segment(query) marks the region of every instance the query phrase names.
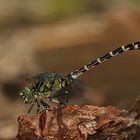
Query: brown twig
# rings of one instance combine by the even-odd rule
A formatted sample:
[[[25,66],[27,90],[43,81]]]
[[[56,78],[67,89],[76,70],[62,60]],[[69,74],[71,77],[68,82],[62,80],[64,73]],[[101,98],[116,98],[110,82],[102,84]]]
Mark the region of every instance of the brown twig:
[[[138,140],[140,137],[140,97],[139,97],[136,102],[133,106],[130,111],[122,110],[120,110],[114,107],[108,106],[110,107],[101,107],[89,105],[86,105],[81,107],[76,105],[70,106],[65,107],[61,109],[56,109],[52,108],[42,112],[34,116],[30,116],[28,115],[24,116],[20,116],[18,119],[19,127],[17,138],[21,140],[85,140],[89,139],[94,140]]]

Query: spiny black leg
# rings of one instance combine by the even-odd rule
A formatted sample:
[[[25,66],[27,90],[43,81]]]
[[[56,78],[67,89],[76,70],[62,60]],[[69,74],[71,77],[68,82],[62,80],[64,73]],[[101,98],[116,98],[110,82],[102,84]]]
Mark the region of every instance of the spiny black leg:
[[[69,101],[68,95],[68,91],[65,91],[66,97],[66,103],[70,102]]]
[[[36,102],[33,102],[30,107],[28,111],[28,115],[30,113],[35,103]]]
[[[49,105],[42,100],[39,102],[46,108],[51,107]]]
[[[40,108],[40,104],[38,102],[37,104],[37,114],[39,112]]]
[[[59,101],[53,98],[49,98],[49,101],[52,102],[59,104]]]
[[[60,104],[63,108],[63,106],[67,106],[67,103],[65,102],[60,102]]]
[[[68,95],[67,98],[65,102],[59,102],[59,103],[62,107],[67,106],[68,102]]]
[[[64,93],[66,96],[66,100],[64,102],[60,102],[60,105],[65,106],[67,106],[69,98],[68,97],[68,91],[65,91]]]

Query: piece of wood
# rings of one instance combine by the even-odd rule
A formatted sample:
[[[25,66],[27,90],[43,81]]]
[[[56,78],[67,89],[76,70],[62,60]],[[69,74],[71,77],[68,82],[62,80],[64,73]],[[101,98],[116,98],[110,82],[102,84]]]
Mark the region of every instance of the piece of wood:
[[[130,111],[122,110],[110,106],[106,107],[101,107],[89,105],[81,106],[75,105],[71,106],[67,106],[61,109],[51,108],[34,115],[35,116],[24,115],[26,116],[20,116],[18,119],[19,127],[18,134],[17,136],[19,140],[139,140],[140,136],[140,96],[136,101],[134,105],[132,107]]]

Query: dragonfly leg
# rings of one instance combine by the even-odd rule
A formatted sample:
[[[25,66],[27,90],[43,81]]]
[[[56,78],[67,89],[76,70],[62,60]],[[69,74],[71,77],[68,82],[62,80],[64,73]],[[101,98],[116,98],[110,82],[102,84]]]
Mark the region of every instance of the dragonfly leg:
[[[65,91],[66,99],[66,104],[69,102],[68,91]]]
[[[29,114],[34,106],[35,102],[33,102],[28,110],[28,114]]]
[[[38,101],[37,103],[37,113],[38,113],[40,109],[40,105]]]
[[[45,108],[49,108],[50,106],[42,100],[40,102]]]

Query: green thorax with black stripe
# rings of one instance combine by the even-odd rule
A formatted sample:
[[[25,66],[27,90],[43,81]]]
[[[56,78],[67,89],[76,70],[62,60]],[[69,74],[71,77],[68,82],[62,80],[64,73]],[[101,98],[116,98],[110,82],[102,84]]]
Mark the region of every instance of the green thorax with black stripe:
[[[54,92],[56,92],[60,90],[66,86],[72,83],[73,80],[72,77],[69,77],[63,74],[54,72],[50,72],[48,73],[44,73],[38,74],[38,75],[31,78],[31,79],[33,82],[33,84],[32,89],[36,92],[45,93],[49,92],[49,91],[53,93]]]

